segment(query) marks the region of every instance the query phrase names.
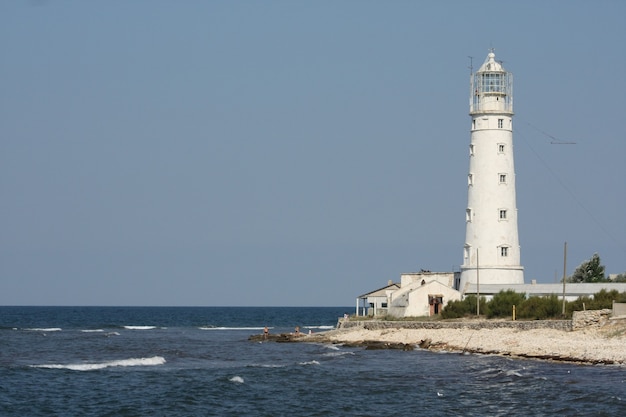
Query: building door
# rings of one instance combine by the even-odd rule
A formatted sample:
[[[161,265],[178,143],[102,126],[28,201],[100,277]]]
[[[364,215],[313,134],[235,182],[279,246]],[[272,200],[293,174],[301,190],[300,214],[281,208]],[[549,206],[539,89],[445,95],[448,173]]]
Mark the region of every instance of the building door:
[[[443,302],[443,295],[439,294],[435,294],[437,295],[428,295],[430,311],[429,314],[431,316],[440,314],[442,308]]]

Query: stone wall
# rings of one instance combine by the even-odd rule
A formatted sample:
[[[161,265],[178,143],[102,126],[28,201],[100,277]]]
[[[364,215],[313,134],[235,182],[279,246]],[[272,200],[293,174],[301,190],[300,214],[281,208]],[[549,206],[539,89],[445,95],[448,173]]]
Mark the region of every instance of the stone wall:
[[[612,309],[605,309],[601,310],[574,311],[572,321],[572,326],[573,330],[576,330],[589,327],[600,327],[608,323],[610,317],[612,313]]]
[[[342,329],[353,328],[363,328],[367,330],[372,330],[392,328],[419,329],[469,329],[476,330],[480,329],[511,328],[522,330],[541,329],[547,328],[559,330],[570,331],[573,329],[571,320],[545,320],[523,321],[489,320],[446,321],[388,321],[366,320],[347,320],[340,318],[337,327]]]

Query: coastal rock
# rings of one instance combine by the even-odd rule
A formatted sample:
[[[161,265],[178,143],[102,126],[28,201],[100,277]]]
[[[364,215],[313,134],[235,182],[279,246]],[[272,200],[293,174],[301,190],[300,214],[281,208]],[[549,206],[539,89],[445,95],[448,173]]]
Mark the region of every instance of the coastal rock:
[[[280,343],[284,343],[300,341],[305,336],[288,333],[282,333],[280,334],[270,334],[266,335],[262,334],[253,335],[249,336],[248,341],[260,342],[271,341]]]
[[[432,340],[428,338],[426,339],[424,339],[419,342],[419,347],[424,349],[428,349],[431,345],[432,344]]]

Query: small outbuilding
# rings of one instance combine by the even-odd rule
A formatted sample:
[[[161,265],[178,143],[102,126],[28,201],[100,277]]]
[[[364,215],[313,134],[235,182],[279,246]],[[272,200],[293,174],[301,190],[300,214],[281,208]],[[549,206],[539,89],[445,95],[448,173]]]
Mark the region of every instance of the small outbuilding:
[[[356,316],[377,316],[386,315],[391,294],[400,289],[400,284],[389,281],[388,285],[378,289],[359,296],[356,298]]]

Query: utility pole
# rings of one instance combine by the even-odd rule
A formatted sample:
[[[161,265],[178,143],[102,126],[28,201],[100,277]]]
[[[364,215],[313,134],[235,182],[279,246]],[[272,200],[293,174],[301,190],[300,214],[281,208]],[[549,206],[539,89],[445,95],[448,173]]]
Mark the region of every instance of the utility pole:
[[[479,281],[479,251],[480,250],[476,249],[476,268],[477,288],[477,316],[480,316],[480,292]]]
[[[563,298],[562,311],[562,315],[565,316],[565,310],[566,302],[565,298],[566,290],[565,291],[566,285],[566,269],[567,249],[567,242],[565,242],[564,245],[564,257],[563,278]]]

